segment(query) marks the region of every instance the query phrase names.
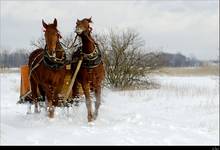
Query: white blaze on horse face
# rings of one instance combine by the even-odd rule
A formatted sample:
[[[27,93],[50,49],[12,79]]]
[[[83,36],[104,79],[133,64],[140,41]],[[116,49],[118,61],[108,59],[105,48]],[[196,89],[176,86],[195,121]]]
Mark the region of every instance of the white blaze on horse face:
[[[77,27],[75,31],[77,34],[81,34],[84,30],[82,28],[78,27]]]

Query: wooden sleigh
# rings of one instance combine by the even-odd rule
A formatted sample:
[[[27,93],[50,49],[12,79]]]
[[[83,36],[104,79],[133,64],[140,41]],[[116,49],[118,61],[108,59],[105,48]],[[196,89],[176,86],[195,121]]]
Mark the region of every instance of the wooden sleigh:
[[[27,102],[31,103],[33,102],[32,95],[30,90],[29,73],[30,71],[28,65],[26,64],[27,65],[22,65],[20,68],[21,81],[20,84],[20,98],[18,102],[19,104],[23,103],[27,103]],[[72,92],[73,91],[69,91],[70,92],[69,95],[71,96],[66,97],[66,99],[65,96],[68,91],[69,86],[70,87],[72,76],[71,68],[71,64],[67,65],[66,64],[65,70],[66,68],[66,74],[64,78],[64,85],[61,85],[62,87],[61,93],[58,94],[62,96],[61,97],[60,101],[62,102],[63,99],[65,98],[68,103],[72,103],[74,98],[72,96],[71,98]],[[79,84],[79,93],[81,97],[83,94],[82,88]],[[40,96],[39,92],[38,90],[38,93]],[[38,98],[42,100],[40,97]],[[75,102],[77,101],[79,100],[75,100]],[[68,105],[70,104],[65,104]]]

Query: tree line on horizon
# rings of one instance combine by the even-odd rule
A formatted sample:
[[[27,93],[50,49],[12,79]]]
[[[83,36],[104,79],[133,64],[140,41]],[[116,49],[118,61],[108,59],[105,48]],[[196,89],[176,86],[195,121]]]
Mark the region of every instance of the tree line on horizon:
[[[194,57],[187,57],[180,53],[173,54],[160,51],[150,50],[145,47],[145,41],[141,37],[139,33],[134,30],[127,29],[119,32],[112,30],[106,33],[98,34],[94,34],[95,41],[99,44],[99,47],[103,55],[103,62],[104,60],[106,74],[105,79],[105,86],[112,88],[122,89],[139,88],[155,88],[159,86],[150,79],[150,74],[161,67],[188,67],[201,66],[203,62],[198,60]],[[22,49],[12,52],[10,52],[6,49],[3,50],[0,50],[0,68],[5,68],[20,67],[20,66],[28,63],[28,59],[30,54],[30,50]],[[41,37],[35,41],[31,41],[31,46],[38,48],[45,48],[45,42],[43,37]],[[70,45],[74,40],[74,35],[70,34],[69,36],[63,36],[62,42],[66,45]]]
[[[180,53],[173,53],[161,52],[157,52],[155,53],[152,52],[144,54],[146,59],[147,60],[150,55],[152,55],[157,54],[154,59],[159,59],[158,64],[159,62],[160,67],[192,67],[199,66],[203,65],[204,62],[194,57],[188,57]],[[30,54],[31,53],[24,49],[18,49],[17,51],[9,52],[9,50],[1,49],[0,52],[0,68],[16,68],[28,63],[28,58]],[[213,60],[214,63],[217,61]]]

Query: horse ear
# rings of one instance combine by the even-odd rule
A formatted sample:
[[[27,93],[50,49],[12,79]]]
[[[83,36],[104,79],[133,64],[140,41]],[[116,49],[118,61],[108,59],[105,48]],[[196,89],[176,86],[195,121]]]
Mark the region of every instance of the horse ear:
[[[48,26],[44,21],[42,18],[42,23],[44,28],[46,29]]]
[[[80,21],[77,17],[77,22],[79,22]]]
[[[89,23],[92,23],[92,15],[91,17],[87,19]]]
[[[57,19],[55,18],[53,23],[56,28],[57,26]]]

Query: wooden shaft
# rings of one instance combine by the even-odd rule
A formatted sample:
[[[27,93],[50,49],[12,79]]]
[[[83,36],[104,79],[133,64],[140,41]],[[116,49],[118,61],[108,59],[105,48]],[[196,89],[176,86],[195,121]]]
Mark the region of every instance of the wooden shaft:
[[[71,80],[71,82],[67,91],[67,94],[66,92],[64,99],[63,100],[65,103],[67,99],[68,99],[73,86],[77,75],[82,63],[83,57],[82,55],[79,60],[75,71],[73,76]]]

